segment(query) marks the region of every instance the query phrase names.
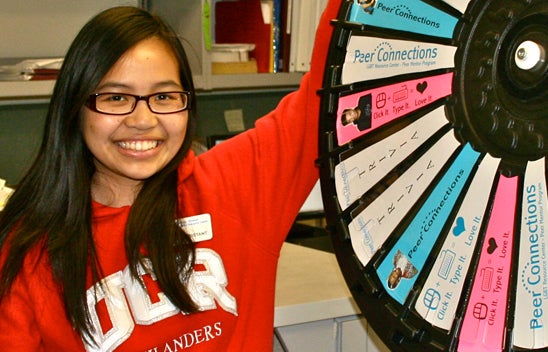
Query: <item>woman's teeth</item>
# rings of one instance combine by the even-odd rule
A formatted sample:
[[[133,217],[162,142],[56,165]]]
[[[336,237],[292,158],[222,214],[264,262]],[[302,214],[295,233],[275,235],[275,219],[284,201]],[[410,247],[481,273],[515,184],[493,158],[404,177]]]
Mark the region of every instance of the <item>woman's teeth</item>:
[[[137,151],[146,151],[154,148],[158,146],[159,142],[157,141],[132,141],[128,142],[118,142],[118,145],[123,149]]]

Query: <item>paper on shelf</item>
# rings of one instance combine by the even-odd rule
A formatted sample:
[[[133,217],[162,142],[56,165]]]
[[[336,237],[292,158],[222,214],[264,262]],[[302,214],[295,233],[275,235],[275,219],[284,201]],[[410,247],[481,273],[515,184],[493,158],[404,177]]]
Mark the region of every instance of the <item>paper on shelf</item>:
[[[226,44],[211,44],[211,62],[240,62],[249,61],[249,53],[255,49],[255,44],[239,43],[230,44],[224,43]]]
[[[9,65],[0,65],[0,80],[28,80],[40,78],[41,79],[48,78],[43,76],[48,76],[54,80],[63,62],[63,58],[43,58],[41,59],[25,59],[15,64]]]
[[[13,189],[9,188],[10,187],[5,186],[5,180],[1,179],[0,180],[0,210],[1,212],[4,208],[10,195],[13,193]]]

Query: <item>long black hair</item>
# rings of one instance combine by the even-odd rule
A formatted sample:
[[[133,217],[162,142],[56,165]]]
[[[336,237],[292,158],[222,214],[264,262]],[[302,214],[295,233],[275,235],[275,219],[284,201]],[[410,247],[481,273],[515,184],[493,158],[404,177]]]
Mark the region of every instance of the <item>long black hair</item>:
[[[190,148],[196,117],[196,102],[192,78],[185,52],[175,32],[162,20],[144,10],[134,7],[117,7],[104,11],[93,18],[82,28],[69,49],[54,89],[47,115],[43,139],[37,157],[0,214],[0,247],[6,260],[0,270],[0,299],[8,293],[30,250],[39,250],[48,257],[60,292],[63,296],[67,317],[82,337],[89,341],[93,334],[86,299],[87,268],[91,265],[92,282],[98,282],[102,277],[92,233],[91,179],[95,169],[92,156],[84,141],[81,129],[81,109],[103,77],[125,52],[144,39],[156,37],[166,42],[178,59],[181,83],[185,89],[191,92],[188,127],[182,147],[166,167],[145,181],[131,208],[125,234],[126,250],[132,275],[137,279],[139,266],[143,266],[143,248],[152,264],[152,268],[163,291],[178,308],[187,313],[197,310],[185,286],[194,264],[194,246],[190,238],[175,223],[175,216],[179,212],[177,194],[177,168]]]

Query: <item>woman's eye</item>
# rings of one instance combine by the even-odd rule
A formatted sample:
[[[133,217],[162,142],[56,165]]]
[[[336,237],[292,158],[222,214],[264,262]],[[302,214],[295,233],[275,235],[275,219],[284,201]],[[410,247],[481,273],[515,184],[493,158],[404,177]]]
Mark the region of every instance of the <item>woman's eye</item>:
[[[116,94],[107,93],[103,94],[100,94],[97,99],[97,102],[101,104],[114,104],[118,105],[121,104],[125,104],[129,102],[131,100],[130,97],[124,94]]]
[[[163,100],[172,100],[173,98],[173,96],[169,94],[165,94],[164,93],[156,95],[156,100],[162,101]]]
[[[108,100],[116,102],[126,101],[128,99],[123,95],[110,95],[108,98]]]

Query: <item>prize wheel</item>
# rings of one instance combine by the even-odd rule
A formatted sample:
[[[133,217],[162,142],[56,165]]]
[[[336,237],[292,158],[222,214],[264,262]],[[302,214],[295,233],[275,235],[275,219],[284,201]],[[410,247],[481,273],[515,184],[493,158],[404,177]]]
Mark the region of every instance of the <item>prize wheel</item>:
[[[548,147],[548,0],[345,0],[335,21],[322,91],[320,127],[320,178],[327,223],[338,261],[350,291],[369,324],[390,349],[396,351],[497,351],[548,350],[548,194],[546,178]]]

